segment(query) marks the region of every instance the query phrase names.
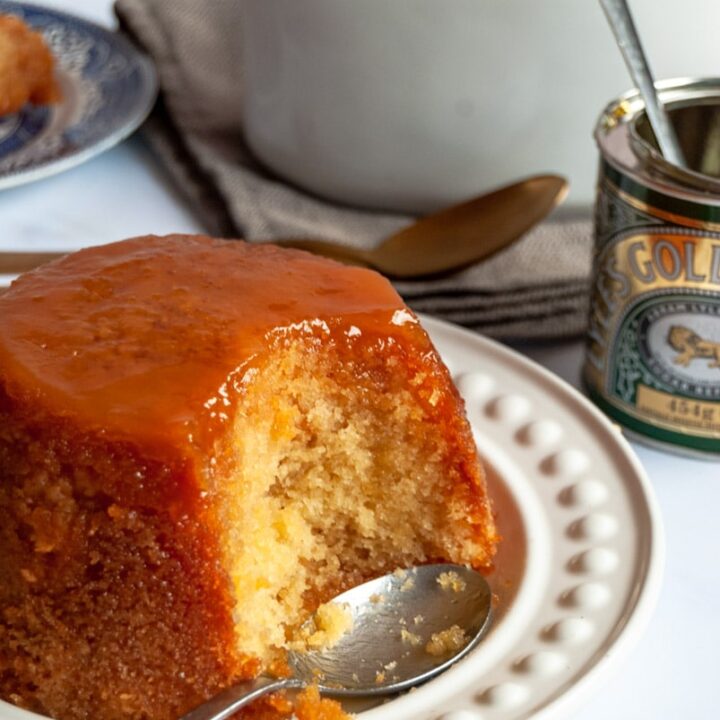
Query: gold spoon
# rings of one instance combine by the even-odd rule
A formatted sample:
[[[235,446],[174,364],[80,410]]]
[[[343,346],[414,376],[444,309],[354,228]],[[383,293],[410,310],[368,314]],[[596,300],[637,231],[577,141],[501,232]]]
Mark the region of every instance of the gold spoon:
[[[274,240],[276,244],[305,250],[352,264],[370,266],[387,275],[398,278],[412,278],[439,274],[462,268],[484,259],[509,245],[539,222],[567,196],[568,184],[565,178],[555,175],[540,175],[527,178],[471,200],[455,205],[423,218],[390,236],[378,246],[369,250],[339,245],[331,242],[308,239]]]
[[[423,218],[392,235],[374,249],[366,250],[339,245],[331,242],[308,239],[272,240],[274,244],[306,250],[348,263],[372,267],[387,275],[399,278],[409,278],[440,274],[473,264],[506,247],[543,219],[552,209],[563,201],[568,191],[568,182],[558,175],[540,175],[528,178]],[[66,254],[53,252],[0,252],[0,274],[17,274],[31,270]]]

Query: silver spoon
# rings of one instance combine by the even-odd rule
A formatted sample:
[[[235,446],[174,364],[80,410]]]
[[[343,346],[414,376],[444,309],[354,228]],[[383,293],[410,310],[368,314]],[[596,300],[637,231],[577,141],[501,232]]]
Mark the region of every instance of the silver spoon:
[[[626,0],[599,0],[602,6],[633,81],[641,93],[649,120],[662,154],[669,162],[683,168],[688,167],[676,134],[668,115],[656,92],[654,81]]]
[[[403,573],[393,573],[356,587],[334,598],[331,602],[346,606],[353,614],[353,627],[330,649],[307,652],[289,652],[288,661],[294,676],[282,679],[263,677],[240,683],[222,692],[185,715],[179,720],[222,720],[266,693],[299,688],[316,682],[322,694],[344,697],[389,695],[422,683],[446,669],[475,647],[489,626],[491,615],[491,590],[482,575],[464,566],[444,564],[416,567]],[[454,627],[461,629],[465,637],[458,647],[436,654],[438,647],[427,647],[432,637]],[[439,583],[443,573],[450,573],[449,582]]]

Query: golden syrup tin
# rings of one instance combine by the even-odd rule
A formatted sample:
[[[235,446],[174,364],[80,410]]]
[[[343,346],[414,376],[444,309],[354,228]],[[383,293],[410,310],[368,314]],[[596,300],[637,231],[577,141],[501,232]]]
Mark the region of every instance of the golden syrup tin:
[[[720,459],[720,79],[667,81],[658,85],[691,169],[687,170],[668,164],[659,153],[637,92],[630,92],[607,106],[594,132],[601,153],[595,216],[595,252],[593,289],[584,375],[587,392],[604,411],[640,440],[687,454]]]

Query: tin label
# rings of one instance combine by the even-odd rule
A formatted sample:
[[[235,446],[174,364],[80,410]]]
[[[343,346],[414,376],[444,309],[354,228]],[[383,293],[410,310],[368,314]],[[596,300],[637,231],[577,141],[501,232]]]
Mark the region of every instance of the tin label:
[[[657,440],[705,452],[720,452],[720,232],[699,227],[696,220],[686,226],[671,223],[637,198],[628,198],[605,178],[600,187],[596,215],[596,265],[584,379],[594,399],[606,412],[631,429]]]

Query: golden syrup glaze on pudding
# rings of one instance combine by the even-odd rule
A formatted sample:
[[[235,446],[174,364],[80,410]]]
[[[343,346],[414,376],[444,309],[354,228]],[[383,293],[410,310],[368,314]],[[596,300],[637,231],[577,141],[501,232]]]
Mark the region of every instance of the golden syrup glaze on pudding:
[[[205,238],[176,236],[168,238],[139,238],[104,247],[84,250],[20,278],[1,299],[0,351],[7,380],[38,396],[51,409],[73,414],[84,423],[152,442],[191,443],[202,427],[220,425],[226,417],[223,408],[227,394],[240,388],[256,357],[266,349],[271,335],[303,334],[318,329],[342,342],[342,336],[352,337],[359,325],[368,334],[412,335],[415,323],[388,282],[366,271],[322,261],[307,253]]]
[[[197,236],[142,237],[82,251],[20,277],[0,299],[0,697],[65,720],[90,717],[171,720],[238,679],[281,665],[286,638],[315,608],[341,590],[400,566],[443,560],[489,567],[497,540],[482,469],[459,396],[426,334],[386,279],[371,271],[344,266],[303,252]],[[267,717],[281,717],[280,702],[269,701]]]
[[[230,417],[231,395],[241,392],[269,343],[294,335],[321,334],[341,345],[391,344],[420,334],[416,322],[385,278],[373,273],[321,260],[307,253],[194,236],[140,237],[112,245],[82,251],[21,277],[0,299],[0,360],[8,393],[32,397],[46,410],[121,439],[126,437],[166,459],[169,454],[184,462],[193,458],[196,452],[204,453]]]

